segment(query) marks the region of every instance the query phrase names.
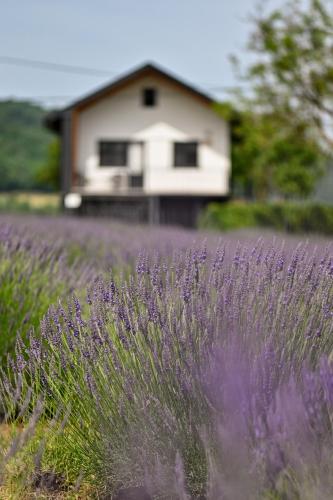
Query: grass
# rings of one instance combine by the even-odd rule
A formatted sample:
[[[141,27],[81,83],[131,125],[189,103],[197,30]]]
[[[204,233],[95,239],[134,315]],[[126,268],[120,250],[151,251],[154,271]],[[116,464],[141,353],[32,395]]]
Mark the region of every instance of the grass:
[[[47,441],[47,446],[43,452],[43,459],[40,468],[41,474],[45,473],[54,472],[63,478],[63,491],[55,491],[42,485],[38,488],[34,483],[36,464],[36,458],[40,449],[41,443],[45,441],[45,437],[50,431],[50,426],[49,422],[40,423],[28,440],[24,447],[9,460],[5,467],[4,476],[5,477],[0,486],[0,498],[11,500],[45,499],[68,500],[76,500],[80,499],[84,500],[92,497],[96,492],[92,485],[82,481],[81,484],[76,484],[63,469],[59,470],[59,466],[62,447],[61,442],[62,436],[53,437]],[[15,424],[0,424],[0,448],[4,451],[9,449],[14,439],[24,432],[24,426]]]
[[[60,210],[60,195],[55,193],[22,192],[2,192],[0,195],[0,212],[9,213],[26,213],[49,214],[57,214]]]

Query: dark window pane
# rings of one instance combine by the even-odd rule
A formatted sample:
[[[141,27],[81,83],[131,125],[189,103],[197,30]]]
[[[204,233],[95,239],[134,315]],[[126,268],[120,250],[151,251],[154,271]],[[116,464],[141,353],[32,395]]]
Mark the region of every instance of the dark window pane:
[[[188,142],[184,143],[176,142],[174,145],[174,166],[179,167],[197,167],[197,142]]]
[[[143,91],[143,105],[148,107],[152,107],[156,105],[157,99],[157,94],[156,89],[152,88],[145,88]]]
[[[101,141],[99,144],[99,148],[100,166],[127,166],[127,149],[128,143],[124,141]]]
[[[129,180],[130,187],[135,188],[139,188],[143,187],[143,175],[141,174],[135,175],[137,174],[132,174],[134,175],[130,175]]]

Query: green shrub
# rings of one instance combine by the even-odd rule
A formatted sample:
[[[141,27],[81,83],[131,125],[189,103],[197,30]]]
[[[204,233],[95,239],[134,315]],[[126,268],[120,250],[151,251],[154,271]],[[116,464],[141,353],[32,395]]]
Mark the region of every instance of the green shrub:
[[[226,230],[247,227],[252,227],[256,225],[256,222],[253,210],[248,205],[242,204],[228,204],[222,205],[218,203],[211,203],[208,207],[201,220],[200,225],[205,228],[213,228]]]
[[[199,227],[218,230],[226,230],[255,227],[264,227],[292,233],[301,233],[314,232],[328,235],[333,234],[333,206],[319,204],[307,203],[277,202],[273,203],[255,203],[233,202],[225,204],[215,203],[210,204],[202,215]]]

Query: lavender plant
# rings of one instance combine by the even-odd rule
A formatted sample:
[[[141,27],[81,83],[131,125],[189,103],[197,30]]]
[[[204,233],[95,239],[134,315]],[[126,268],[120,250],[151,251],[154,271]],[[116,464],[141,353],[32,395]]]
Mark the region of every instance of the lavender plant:
[[[23,340],[31,329],[38,327],[41,319],[47,310],[50,304],[57,301],[59,297],[72,293],[74,289],[80,289],[89,279],[89,266],[84,266],[74,262],[69,266],[66,260],[66,254],[62,248],[45,240],[38,239],[36,235],[26,230],[21,230],[13,225],[2,223],[0,227],[0,328],[1,332],[0,341],[0,358],[4,359],[8,352],[13,352],[17,333],[20,332]]]
[[[221,236],[212,232],[207,233],[174,227],[127,225],[111,220],[73,217],[48,217],[0,215],[0,223],[12,226],[24,237],[28,233],[38,240],[66,251],[67,257],[70,263],[74,260],[84,260],[94,267],[96,273],[111,269],[116,273],[118,269],[133,271],[138,256],[143,250],[149,254],[157,252],[162,259],[169,259],[175,251],[183,251],[189,248],[199,248],[203,240],[206,240],[208,250],[215,251]],[[235,245],[239,237],[243,240],[256,240],[258,236],[251,234],[247,237],[242,234],[228,235],[228,242]]]
[[[57,307],[51,307],[41,323],[40,337],[32,334],[27,351],[19,341],[16,347],[16,360],[11,362],[15,372],[15,383],[2,375],[1,390],[9,412],[15,412],[11,396],[18,382],[22,386],[21,397],[31,392],[31,406],[43,396],[49,416],[60,406],[69,412],[64,447],[72,462],[63,464],[77,474],[92,475],[103,491],[113,492],[123,486],[142,484],[154,495],[175,498],[306,498],[326,497],[332,490],[329,473],[332,468],[332,436],[333,368],[331,363],[333,318],[333,259],[330,248],[259,243],[253,247],[238,245],[235,249],[220,247],[214,255],[205,246],[175,252],[170,261],[156,254],[141,253],[134,272],[125,280],[113,275],[107,279],[96,278],[87,291],[86,306],[76,297]]]

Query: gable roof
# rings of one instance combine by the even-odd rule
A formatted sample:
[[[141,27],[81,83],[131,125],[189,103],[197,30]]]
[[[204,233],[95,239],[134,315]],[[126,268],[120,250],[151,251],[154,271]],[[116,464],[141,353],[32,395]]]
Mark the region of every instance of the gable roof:
[[[45,119],[45,123],[47,127],[57,131],[59,130],[59,123],[62,118],[62,114],[67,111],[77,110],[78,111],[82,110],[103,98],[113,94],[140,79],[144,77],[152,75],[167,81],[196,98],[206,105],[211,106],[214,101],[212,97],[180,79],[176,76],[165,70],[153,63],[147,63],[114,80],[110,83],[87,95],[73,102],[62,110],[50,112]]]

